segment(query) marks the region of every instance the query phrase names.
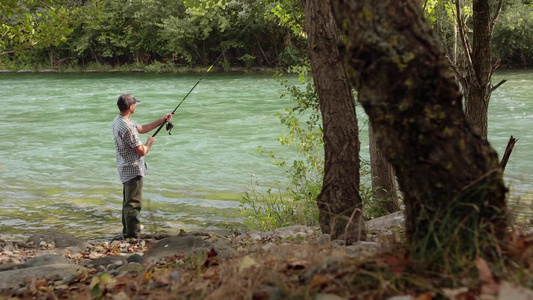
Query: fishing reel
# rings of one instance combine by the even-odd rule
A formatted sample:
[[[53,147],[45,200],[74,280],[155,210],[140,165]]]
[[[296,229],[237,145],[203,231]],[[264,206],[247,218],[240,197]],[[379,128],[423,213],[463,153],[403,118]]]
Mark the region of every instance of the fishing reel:
[[[171,134],[171,130],[172,130],[174,126],[171,122],[167,122],[166,125],[166,129],[168,132],[170,136]]]

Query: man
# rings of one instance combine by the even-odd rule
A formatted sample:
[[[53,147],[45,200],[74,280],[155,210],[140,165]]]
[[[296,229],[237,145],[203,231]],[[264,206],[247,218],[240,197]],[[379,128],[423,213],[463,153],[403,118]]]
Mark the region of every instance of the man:
[[[148,137],[146,144],[141,143],[139,134],[145,133],[149,132],[172,119],[172,113],[167,113],[161,118],[153,122],[142,125],[138,125],[131,120],[131,115],[135,114],[136,104],[141,101],[130,94],[123,94],[118,98],[117,105],[120,112],[113,122],[113,131],[116,150],[116,155],[117,167],[121,182],[123,183],[123,197],[122,220],[123,228],[122,232],[124,238],[138,238],[141,230],[140,225],[140,213],[142,206],[142,198],[143,178],[147,172],[147,168],[144,157],[150,151],[151,147],[155,140],[152,136]]]

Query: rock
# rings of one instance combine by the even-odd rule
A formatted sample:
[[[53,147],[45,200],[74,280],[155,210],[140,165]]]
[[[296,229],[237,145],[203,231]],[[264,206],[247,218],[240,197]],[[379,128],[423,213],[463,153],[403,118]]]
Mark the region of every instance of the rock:
[[[329,247],[331,242],[331,236],[328,234],[323,234],[319,236],[317,240],[319,247],[324,248]]]
[[[251,235],[250,233],[250,238],[253,240],[260,241],[262,238],[260,234],[256,233],[252,233]]]
[[[0,272],[5,271],[16,269],[17,269],[18,266],[20,266],[20,264],[14,263],[5,263],[1,265],[0,266]]]
[[[64,278],[69,278],[73,276],[77,277],[82,275],[86,270],[84,267],[71,264],[54,264],[52,265],[40,266],[8,271],[0,272],[0,290],[4,290],[16,288],[22,283],[33,278],[45,279],[52,278],[58,278],[62,280]]]
[[[130,263],[137,263],[141,264],[143,261],[143,257],[141,255],[137,254],[134,254],[127,257],[127,262]]]
[[[145,267],[138,263],[129,263],[129,264],[122,266],[117,270],[119,274],[130,273],[140,273],[144,272],[145,268]]]
[[[172,237],[166,238],[154,244],[143,256],[143,262],[151,262],[159,259],[165,257],[177,255],[185,255],[187,256],[194,252],[205,250],[205,251],[209,251],[213,249],[213,244],[205,241],[202,237],[194,236],[176,236]]]
[[[26,261],[26,262],[22,264],[25,268],[32,267],[57,264],[71,264],[71,262],[66,258],[65,257],[53,254],[47,254],[39,256],[30,259]]]
[[[344,240],[337,240],[339,239],[335,240],[334,239],[333,243],[335,247],[342,247],[346,246],[346,241]]]
[[[238,255],[238,253],[237,251],[229,247],[222,250],[216,250],[217,254],[218,252],[218,257],[223,258],[230,258],[234,257]]]
[[[79,240],[74,237],[70,235],[61,233],[53,232],[44,232],[42,233],[34,234],[28,238],[27,243],[29,245],[38,246],[43,242],[47,245],[52,245],[55,247],[61,248],[72,247],[76,247],[80,249],[71,249],[74,250],[79,250],[83,251],[91,246],[90,244],[84,241]]]
[[[262,246],[262,249],[267,252],[272,251],[276,248],[276,245],[270,242],[271,243],[266,244]]]
[[[348,298],[341,297],[337,295],[328,293],[318,293],[314,298],[314,300],[345,300]]]
[[[117,263],[118,262],[127,262],[127,258],[124,256],[114,255],[116,256],[106,256],[95,259],[94,260],[85,262],[84,265],[87,267],[92,267],[97,268],[101,266],[106,266]]]
[[[375,254],[378,250],[379,249],[380,243],[376,242],[359,241],[354,244],[346,247],[345,249],[348,256],[353,257],[371,256]]]
[[[4,271],[24,269],[29,268],[48,265],[59,264],[70,264],[70,261],[64,257],[58,255],[52,254],[47,254],[39,256],[30,259],[23,263],[19,264],[9,264],[0,266],[0,271]]]
[[[395,227],[402,226],[404,223],[404,215],[402,211],[399,211],[394,213],[373,219],[365,222],[365,228],[368,230],[378,230]]]

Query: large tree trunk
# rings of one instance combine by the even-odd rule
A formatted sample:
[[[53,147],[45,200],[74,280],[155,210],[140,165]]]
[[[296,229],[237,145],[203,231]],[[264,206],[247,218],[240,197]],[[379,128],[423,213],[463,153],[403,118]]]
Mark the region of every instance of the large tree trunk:
[[[337,22],[345,34],[347,72],[358,92],[359,98],[368,115],[381,150],[394,167],[404,197],[407,241],[411,246],[414,260],[430,268],[446,263],[450,265],[494,250],[495,240],[503,237],[507,229],[506,192],[496,153],[485,139],[474,133],[462,109],[462,96],[446,58],[436,37],[425,21],[419,0],[338,0],[332,1]]]
[[[314,81],[319,99],[319,105],[323,120],[323,128],[325,156],[324,176],[322,190],[318,197],[319,216],[320,226],[323,232],[331,234],[332,238],[346,240],[347,244],[366,239],[364,224],[362,217],[362,203],[359,191],[359,152],[360,148],[354,98],[338,48],[338,29],[332,14],[329,0],[301,0],[304,8],[308,38],[308,48]]]
[[[372,194],[372,198],[374,202],[378,207],[382,214],[389,214],[400,210],[395,174],[392,165],[388,162],[377,144],[377,141],[372,128],[371,123],[369,123],[369,142],[370,156],[371,172]]]

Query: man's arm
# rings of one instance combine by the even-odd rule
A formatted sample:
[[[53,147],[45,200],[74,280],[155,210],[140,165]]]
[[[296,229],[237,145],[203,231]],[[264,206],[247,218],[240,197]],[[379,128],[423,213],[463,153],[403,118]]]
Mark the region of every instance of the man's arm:
[[[169,122],[172,118],[172,115],[174,114],[168,113],[161,118],[153,122],[142,125],[138,125],[137,127],[137,131],[142,134],[145,133],[149,132],[156,128],[165,122]]]
[[[137,153],[141,156],[145,156],[150,150],[151,148],[151,146],[155,140],[155,138],[150,136],[150,138],[149,136],[145,145],[140,145],[134,148]]]

